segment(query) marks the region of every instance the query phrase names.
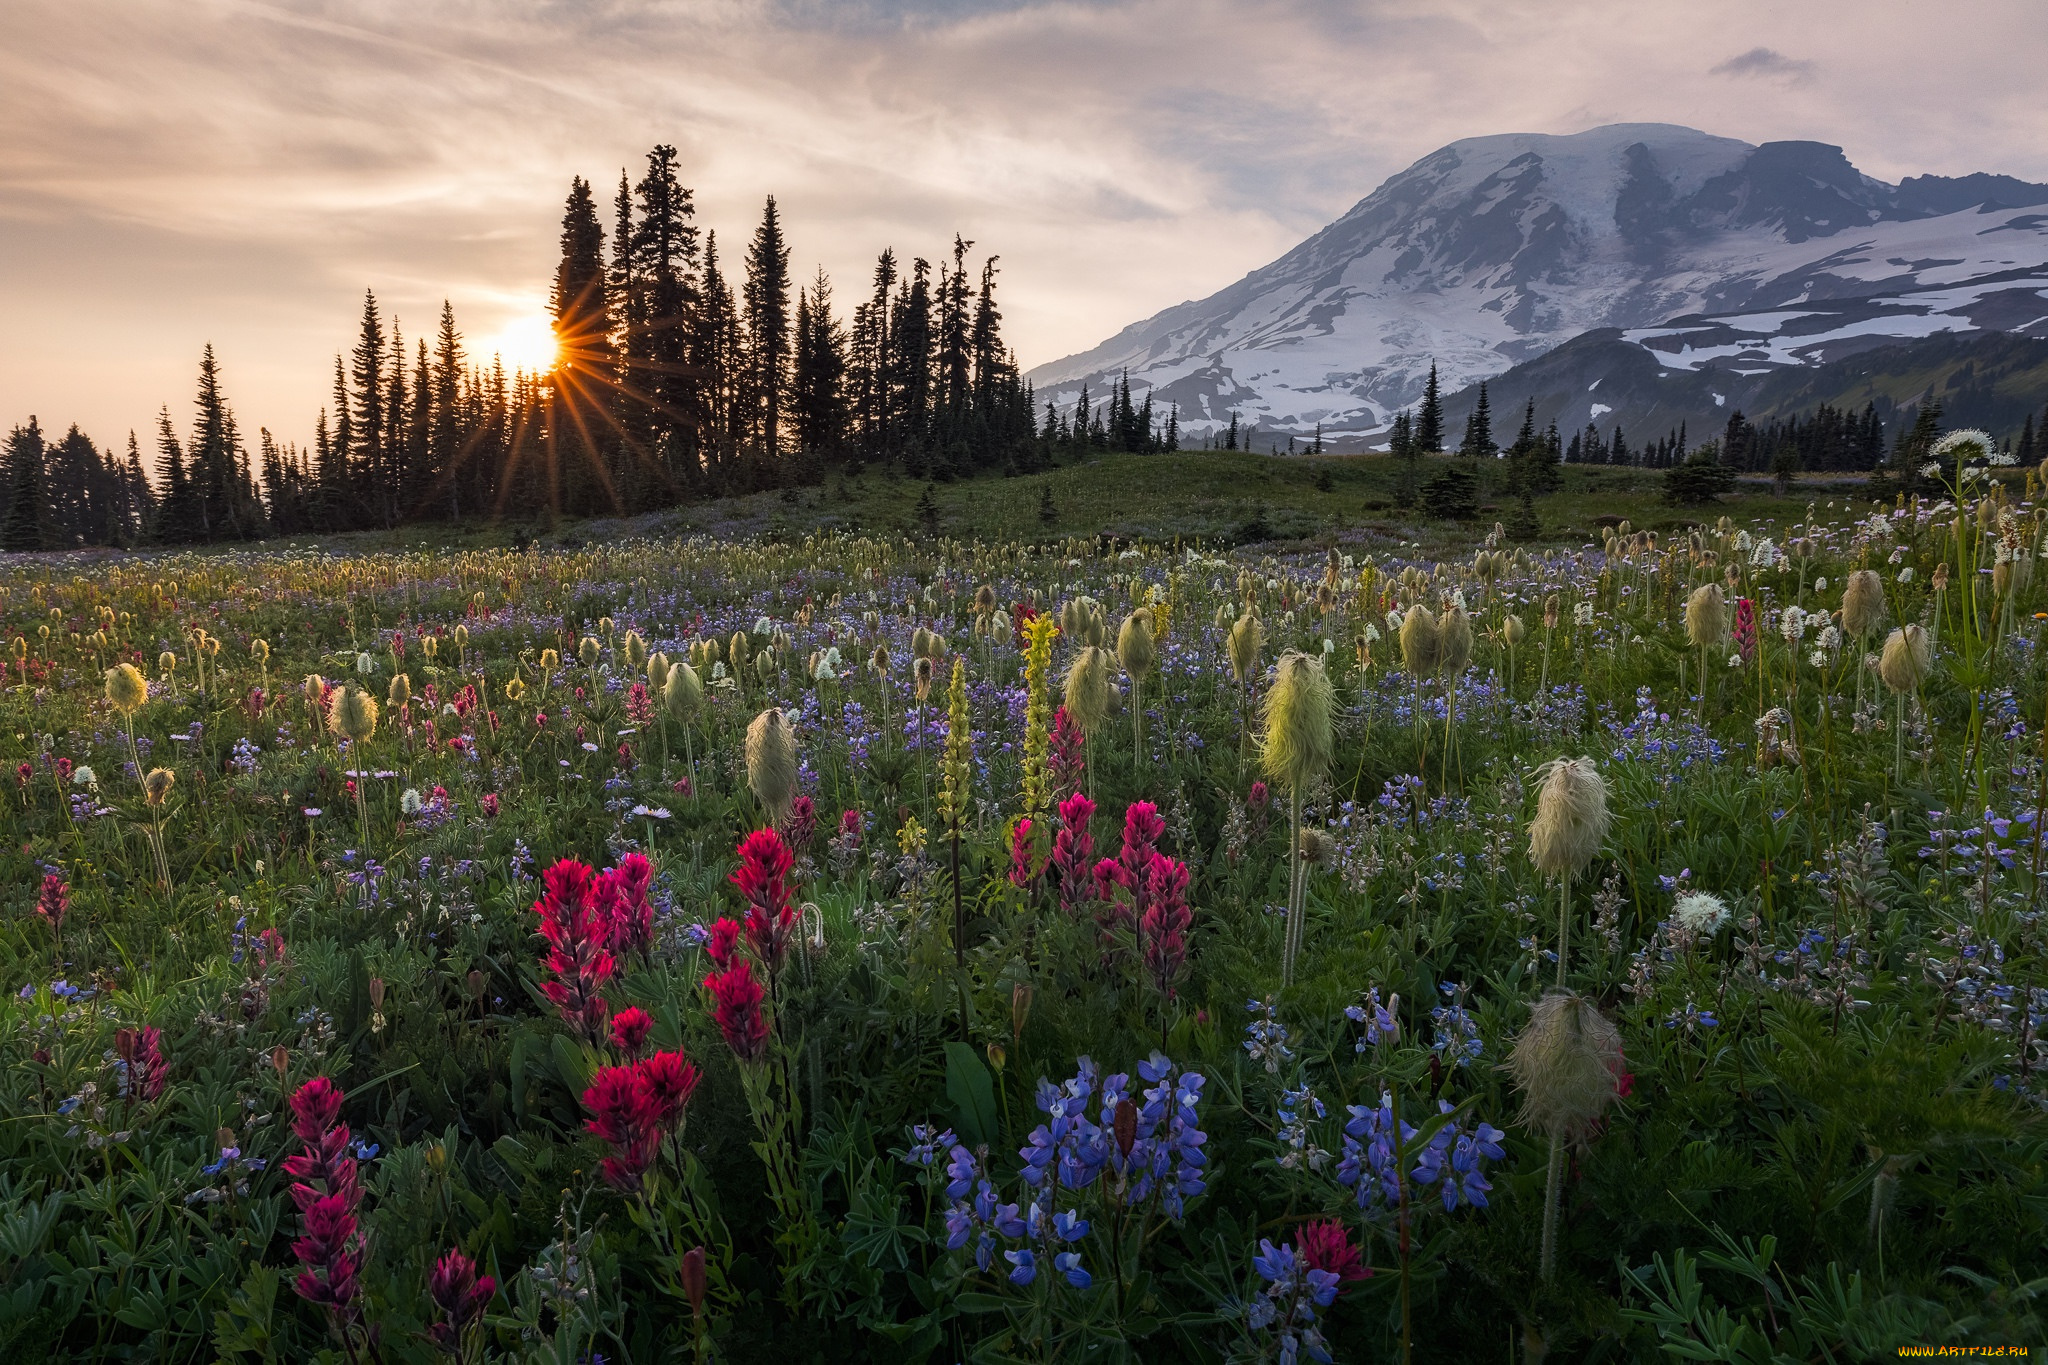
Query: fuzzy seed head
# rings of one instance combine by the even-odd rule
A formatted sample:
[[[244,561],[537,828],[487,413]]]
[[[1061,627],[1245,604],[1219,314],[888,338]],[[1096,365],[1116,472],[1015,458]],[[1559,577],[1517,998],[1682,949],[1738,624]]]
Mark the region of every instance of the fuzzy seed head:
[[[745,756],[749,787],[760,801],[772,825],[780,825],[787,819],[796,794],[797,774],[797,748],[794,732],[780,708],[771,708],[758,715],[748,727],[745,742]]]
[[[142,779],[146,803],[152,806],[161,806],[167,798],[175,783],[175,773],[171,770],[163,768],[154,768]]]
[[[164,651],[160,653],[158,663],[160,676],[169,676],[175,672],[178,664],[178,657],[173,651]],[[25,654],[25,645],[17,650],[17,656]]]
[[[1263,700],[1264,734],[1261,751],[1262,768],[1268,776],[1297,795],[1329,768],[1334,750],[1332,715],[1334,689],[1320,659],[1292,650],[1282,655],[1276,666],[1274,682]]]
[[[645,641],[637,631],[629,630],[623,640],[624,649],[629,666],[636,669],[644,667],[649,652]]]
[[[645,666],[645,675],[649,692],[659,694],[664,690],[671,664],[667,654],[660,652],[655,652],[648,655]]]
[[[1888,615],[1881,581],[1875,569],[1860,569],[1850,574],[1845,585],[1841,610],[1842,630],[1851,637],[1862,638],[1883,624]]]
[[[1530,1021],[1516,1041],[1505,1067],[1523,1097],[1522,1123],[1530,1129],[1573,1145],[1583,1145],[1592,1135],[1617,1095],[1623,1056],[1619,1032],[1592,1002],[1573,992],[1553,991],[1534,1003]]]
[[[148,701],[148,683],[140,671],[131,663],[122,663],[106,671],[105,680],[105,694],[108,700],[121,715],[130,717]]]
[[[302,685],[302,693],[306,700],[316,706],[320,705],[326,690],[326,683],[320,674],[308,674]]]
[[[1728,627],[1726,601],[1720,585],[1709,583],[1696,588],[1687,599],[1684,616],[1687,641],[1693,648],[1714,648],[1726,639]]]
[[[685,719],[693,714],[701,704],[703,696],[703,685],[697,671],[685,660],[669,666],[662,690],[664,704],[670,715]]]
[[[1119,630],[1117,649],[1119,660],[1130,677],[1141,683],[1149,676],[1156,662],[1156,647],[1153,635],[1151,612],[1141,609],[1126,618]]]
[[[1064,707],[1086,739],[1100,732],[1108,717],[1112,698],[1111,659],[1107,651],[1098,646],[1088,645],[1079,651],[1067,674],[1064,691]]]
[[[469,633],[465,624],[458,623],[451,633],[454,640],[459,650],[466,649],[469,637]]]
[[[359,688],[350,685],[338,689],[330,700],[327,720],[330,729],[354,742],[366,741],[374,735],[380,711],[375,700]]]
[[[1880,658],[1879,673],[1884,685],[1896,695],[1916,691],[1930,674],[1932,665],[1931,644],[1923,627],[1916,623],[1892,630],[1885,643]]]
[[[387,694],[387,704],[395,708],[405,706],[411,699],[411,688],[408,674],[401,672],[395,674],[391,680]]]
[[[1257,669],[1264,641],[1263,626],[1255,612],[1248,611],[1231,626],[1228,641],[1229,662],[1235,679],[1241,683],[1253,675]]]
[[[1411,606],[1402,621],[1398,636],[1404,667],[1411,676],[1421,678],[1433,675],[1438,668],[1439,632],[1437,618],[1426,606],[1418,602]]]
[[[1473,646],[1473,633],[1469,618],[1463,607],[1454,603],[1439,621],[1437,635],[1438,669],[1442,675],[1454,679],[1461,675],[1470,662]]]
[[[1515,614],[1508,614],[1502,621],[1502,637],[1510,649],[1518,646],[1526,636],[1526,628],[1520,617]]]
[[[1530,826],[1530,859],[1538,871],[1549,877],[1571,879],[1583,872],[1597,854],[1611,822],[1605,783],[1590,757],[1554,760],[1536,771],[1540,786],[1536,816]]]
[[[266,640],[259,638],[252,643],[251,648],[252,656],[260,663],[266,663],[270,655],[270,648]]]
[[[592,667],[597,663],[602,647],[599,641],[595,637],[585,636],[579,644],[578,653],[579,661],[586,667]]]

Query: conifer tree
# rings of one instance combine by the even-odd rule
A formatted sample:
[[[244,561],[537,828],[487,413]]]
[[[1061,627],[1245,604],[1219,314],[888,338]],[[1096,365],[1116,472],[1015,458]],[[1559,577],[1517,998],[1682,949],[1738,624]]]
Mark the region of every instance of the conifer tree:
[[[17,425],[10,433],[5,454],[6,508],[0,515],[0,549],[9,552],[30,552],[54,548],[54,531],[45,478],[46,442],[36,417],[31,414],[26,427]]]
[[[436,503],[444,496],[449,517],[457,520],[462,516],[461,485],[461,466],[467,447],[466,433],[474,424],[474,415],[465,411],[461,399],[461,380],[465,365],[461,334],[457,329],[451,303],[444,299],[437,337],[433,378],[429,441],[429,491],[437,494]]]
[[[929,262],[914,257],[908,278],[901,283],[890,319],[895,339],[890,351],[889,379],[897,421],[895,444],[910,472],[922,475],[930,472],[929,440],[931,419],[933,336]]]
[[[603,257],[603,233],[588,182],[575,177],[565,207],[560,241],[561,255],[550,302],[559,357],[548,383],[544,435],[551,469],[558,471],[557,483],[545,491],[549,503],[576,515],[617,508],[609,454],[612,444],[612,385],[616,382]]]
[[[811,456],[836,457],[845,427],[846,336],[833,314],[830,281],[820,267],[809,290],[799,290],[796,343],[791,388],[792,417],[798,448]]]
[[[357,343],[351,354],[350,376],[353,386],[344,400],[347,472],[347,490],[351,523],[360,524],[363,517],[374,510],[376,504],[375,483],[381,472],[381,445],[385,433],[384,404],[387,367],[385,337],[374,294],[366,288],[363,314]]]
[[[699,304],[699,249],[693,192],[679,182],[676,147],[662,143],[648,152],[646,173],[635,189],[640,217],[631,227],[630,276],[640,315],[628,325],[627,371],[624,412],[642,414],[628,431],[637,431],[647,447],[642,456],[669,493],[694,478],[701,462],[698,444],[707,411],[701,374],[690,365],[692,342],[691,316]],[[628,221],[622,203],[620,222]]]
[[[749,361],[758,404],[755,429],[761,454],[772,471],[779,466],[783,442],[782,422],[791,353],[789,330],[789,250],[782,233],[776,202],[771,194],[766,201],[762,219],[749,246],[743,292],[746,307]]]
[[[1413,436],[1417,452],[1425,455],[1443,451],[1443,411],[1436,363],[1432,363],[1422,402],[1415,421]]]
[[[1459,451],[1460,455],[1478,459],[1490,458],[1499,453],[1492,434],[1487,384],[1482,380],[1473,411],[1469,417]]]

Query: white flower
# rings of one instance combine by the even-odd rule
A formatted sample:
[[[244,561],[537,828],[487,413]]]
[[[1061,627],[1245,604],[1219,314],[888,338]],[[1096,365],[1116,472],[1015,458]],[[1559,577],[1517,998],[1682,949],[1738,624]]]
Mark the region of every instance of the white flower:
[[[1931,462],[1922,466],[1919,471],[1921,476],[1931,478],[1940,475],[1943,471],[1943,467],[1937,463]]]
[[[1364,638],[1368,644],[1377,643],[1381,638],[1381,633],[1372,623],[1366,623],[1364,627]]]
[[[97,786],[97,779],[93,769],[89,766],[81,765],[74,769],[72,780],[72,785],[87,788],[93,788]]]
[[[1736,552],[1741,553],[1748,552],[1754,543],[1753,538],[1747,530],[1737,531],[1733,546]]]
[[[1770,569],[1777,561],[1780,552],[1772,541],[1767,539],[1757,542],[1752,555],[1752,566],[1761,568]]]
[[[724,680],[727,676],[726,664],[722,661],[713,661],[711,676],[714,682]]]
[[[753,626],[753,634],[766,637],[773,634],[776,625],[770,617],[764,615],[757,618]]]
[[[1780,632],[1789,643],[1796,643],[1804,637],[1808,622],[1807,613],[1796,605],[1787,607],[1782,614],[1780,622]]]
[[[1827,654],[1825,650],[1816,648],[1809,656],[1809,663],[1816,668],[1824,668],[1827,663]]]
[[[1386,620],[1389,629],[1398,633],[1403,621],[1402,613],[1391,610],[1387,613]]]
[[[414,788],[407,788],[402,794],[400,800],[401,810],[404,815],[415,815],[419,813],[423,803],[419,791]]]
[[[1985,472],[1984,467],[1972,465],[1964,467],[1961,473],[1962,481],[1969,482],[1982,478]]]
[[[443,716],[455,716],[459,714],[452,703],[443,703],[440,713]]]
[[[1582,601],[1574,607],[1574,621],[1576,625],[1587,626],[1593,624],[1594,614],[1594,607],[1590,601]]]
[[[356,668],[359,674],[367,674],[374,673],[378,667],[372,655],[366,652],[362,652],[357,654],[356,663]]]
[[[1728,908],[1720,898],[1708,892],[1690,892],[1678,897],[1673,907],[1673,918],[1681,928],[1694,935],[1711,936],[1728,921],[1730,914]]]
[[[1828,585],[1828,579],[1824,577],[1818,577],[1815,582],[1815,590],[1818,592],[1826,592]]]
[[[1732,653],[1728,659],[1728,666],[1731,668],[1740,668],[1742,665],[1742,660],[1740,652]]]
[[[1989,465],[2004,467],[2015,465],[2018,457],[2009,452],[1998,452],[1992,454],[1987,461]]]
[[[1322,646],[1322,654],[1327,655],[1334,653],[1334,643],[1332,639],[1328,637],[1324,637],[1321,642]]]
[[[1462,611],[1467,609],[1467,603],[1464,595],[1462,589],[1458,589],[1453,592],[1451,599],[1452,604],[1458,609]]]
[[[1930,453],[1938,459],[1948,458],[1969,459],[1988,458],[1997,451],[1992,436],[1980,429],[1962,429],[1950,433],[1942,438],[1935,444]]]
[[[1898,576],[1898,581],[1903,584],[1911,582],[1914,576],[1914,570],[1910,565],[1901,569]]]
[[[1833,650],[1839,647],[1842,637],[1839,628],[1832,624],[1828,624],[1821,630],[1816,642],[1824,649]]]

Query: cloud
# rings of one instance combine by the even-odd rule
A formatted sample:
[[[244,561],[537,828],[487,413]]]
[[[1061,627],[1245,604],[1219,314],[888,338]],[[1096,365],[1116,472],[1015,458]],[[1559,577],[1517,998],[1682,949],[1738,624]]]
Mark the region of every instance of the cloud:
[[[1000,255],[1005,327],[1027,367],[1087,348],[1161,307],[1209,293],[1277,256],[1418,158],[1459,137],[1511,131],[1573,132],[1604,121],[1668,121],[1744,139],[1803,138],[1838,143],[1871,175],[1994,171],[2048,180],[2048,148],[2039,143],[2038,0],[1977,0],[1937,49],[1918,42],[1918,0],[1726,0],[1713,6],[1619,0],[375,0],[10,0],[0,79],[0,429],[34,411],[48,427],[77,420],[102,443],[149,426],[160,403],[187,414],[200,346],[214,342],[243,426],[305,441],[368,285],[416,338],[448,299],[472,340],[493,335],[546,292],[569,177],[588,176],[607,207],[622,168],[637,179],[648,147],[673,143],[704,226],[717,229],[729,272],[769,193],[778,196],[800,278],[823,264],[850,307],[882,247],[936,259],[957,232]],[[1968,87],[1969,102],[1901,101],[1899,89]],[[1706,72],[1698,53],[1746,47],[1754,50]],[[1827,64],[1783,67],[1785,51],[1829,51]]]
[[[1709,74],[1743,77],[1781,78],[1794,83],[1810,80],[1816,65],[1810,60],[1790,58],[1768,47],[1758,46],[1728,59],[1710,68]]]

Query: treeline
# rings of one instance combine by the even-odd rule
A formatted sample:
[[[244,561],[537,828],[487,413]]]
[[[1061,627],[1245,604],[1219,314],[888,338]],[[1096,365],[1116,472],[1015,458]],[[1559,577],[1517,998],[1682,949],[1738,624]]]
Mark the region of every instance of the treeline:
[[[700,232],[692,191],[678,181],[674,148],[657,145],[637,183],[622,172],[606,230],[589,182],[575,178],[567,198],[550,303],[558,360],[539,374],[474,361],[447,303],[432,334],[408,339],[367,290],[352,349],[335,357],[331,402],[319,411],[307,446],[259,432],[253,453],[234,417],[211,346],[202,359],[192,429],[181,437],[167,408],[159,417],[149,471],[134,433],[120,455],[73,429],[53,441],[33,416],[9,434],[0,471],[0,548],[15,550],[229,540],[458,518],[631,513],[722,495],[814,482],[828,469],[882,463],[913,477],[939,480],[990,472],[1024,472],[1078,450],[1159,448],[1177,443],[1177,421],[1155,424],[1149,399],[1133,407],[1127,379],[1102,403],[1036,420],[1034,397],[1002,335],[997,256],[971,259],[974,243],[958,236],[939,262],[880,253],[863,296],[845,316],[822,269],[806,283],[793,279],[782,219],[771,196],[731,278],[715,232]]]

